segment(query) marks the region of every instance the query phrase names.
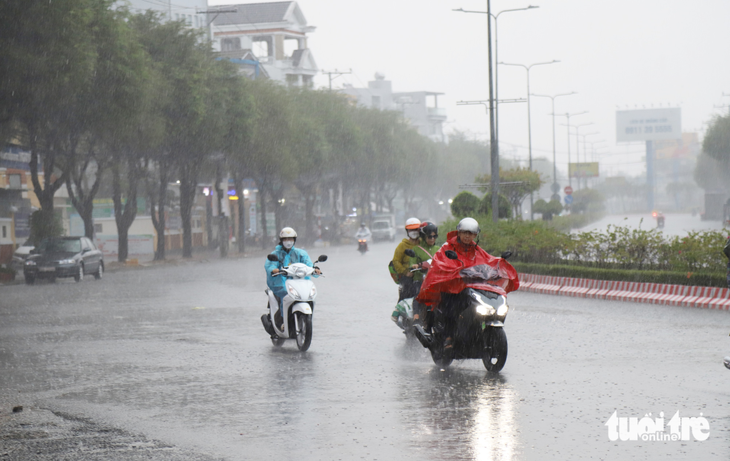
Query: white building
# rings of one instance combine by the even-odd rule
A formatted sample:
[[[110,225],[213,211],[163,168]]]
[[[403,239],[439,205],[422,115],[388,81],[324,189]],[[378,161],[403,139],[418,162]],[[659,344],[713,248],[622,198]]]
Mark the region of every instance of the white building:
[[[214,7],[228,11],[212,15],[211,24],[211,34],[214,44],[214,48],[226,57],[251,61],[245,56],[254,56],[270,79],[296,86],[311,86],[313,77],[317,74],[318,70],[315,60],[307,45],[307,33],[315,31],[315,27],[308,24],[297,3],[293,1],[229,5]]]
[[[207,0],[117,0],[114,6],[126,5],[132,13],[143,13],[148,10],[152,10],[160,13],[163,19],[170,20],[181,20],[186,22],[188,26],[207,30],[207,16],[206,12],[208,8]]]
[[[443,130],[443,124],[446,120],[446,109],[438,107],[438,98],[442,93],[424,91],[410,92],[393,92],[391,81],[386,80],[384,75],[376,72],[374,81],[368,82],[368,88],[357,88],[347,85],[338,91],[349,96],[361,106],[376,108],[382,110],[393,110],[401,112],[411,125],[417,129],[420,134],[438,142],[446,142]]]

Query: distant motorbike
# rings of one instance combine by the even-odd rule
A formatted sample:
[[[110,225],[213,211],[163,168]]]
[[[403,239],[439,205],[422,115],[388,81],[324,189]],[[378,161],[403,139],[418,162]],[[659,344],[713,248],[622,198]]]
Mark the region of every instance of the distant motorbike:
[[[664,215],[660,212],[653,212],[652,214],[655,219],[656,219],[657,223],[657,228],[660,229],[664,228],[665,223],[665,219]]]
[[[358,250],[363,256],[368,250],[368,244],[366,239],[358,239]]]
[[[312,275],[317,268],[316,263],[327,261],[327,255],[320,255],[313,268],[301,263],[296,263],[280,268],[280,272],[275,275],[288,277],[285,283],[288,294],[282,300],[284,316],[283,328],[280,328],[276,321],[276,314],[279,310],[279,303],[274,294],[269,288],[265,291],[269,299],[267,308],[268,312],[262,315],[261,320],[264,328],[270,336],[274,346],[282,346],[286,339],[295,339],[299,350],[306,351],[310,347],[312,339],[312,317],[317,290],[312,280],[305,279],[306,277]],[[275,263],[278,259],[276,255],[269,254],[267,258]]]
[[[416,336],[424,347],[430,350],[434,363],[442,367],[448,367],[453,360],[476,358],[481,360],[488,371],[498,372],[504,367],[507,358],[508,344],[504,324],[509,309],[506,296],[498,293],[493,287],[504,287],[509,280],[499,268],[483,264],[461,269],[458,274],[467,287],[460,292],[454,305],[456,326],[453,332],[453,347],[448,351],[444,350],[444,327],[437,315],[432,334],[427,333],[421,324],[415,324]],[[449,250],[444,253],[448,259],[459,260],[456,252]],[[505,260],[511,256],[511,252],[504,252],[501,258]]]

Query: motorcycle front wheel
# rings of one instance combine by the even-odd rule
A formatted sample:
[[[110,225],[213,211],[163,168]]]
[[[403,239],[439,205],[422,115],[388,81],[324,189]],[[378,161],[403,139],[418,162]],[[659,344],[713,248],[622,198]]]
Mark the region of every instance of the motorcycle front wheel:
[[[275,347],[279,347],[283,345],[285,341],[285,339],[279,338],[271,338],[272,343]]]
[[[491,372],[500,372],[506,363],[508,348],[506,334],[502,328],[493,328],[488,333],[484,350],[484,354],[482,358],[485,368]]]
[[[299,329],[296,335],[297,348],[301,351],[306,351],[310,347],[312,338],[312,319],[311,315],[304,314],[300,312],[295,313]]]

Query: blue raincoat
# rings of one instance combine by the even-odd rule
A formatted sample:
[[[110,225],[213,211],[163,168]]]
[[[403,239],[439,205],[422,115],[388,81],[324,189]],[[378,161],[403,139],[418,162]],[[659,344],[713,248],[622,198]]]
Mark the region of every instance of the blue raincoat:
[[[313,263],[305,250],[294,247],[287,251],[281,244],[277,245],[272,253],[278,257],[278,262],[269,261],[268,258],[265,262],[265,268],[267,276],[267,284],[279,300],[280,311],[283,317],[281,301],[287,293],[285,283],[286,277],[282,276],[272,276],[271,271],[276,268],[280,269],[285,266],[296,263],[302,263],[313,268]],[[308,280],[310,277],[306,277]]]

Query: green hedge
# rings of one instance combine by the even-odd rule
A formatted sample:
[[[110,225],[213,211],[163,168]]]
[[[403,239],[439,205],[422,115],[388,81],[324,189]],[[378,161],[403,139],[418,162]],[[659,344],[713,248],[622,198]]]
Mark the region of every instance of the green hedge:
[[[653,283],[700,286],[721,287],[727,287],[727,276],[725,272],[709,273],[692,273],[661,271],[611,269],[597,268],[574,265],[555,265],[534,263],[514,262],[512,264],[518,272],[532,274],[588,279]]]

